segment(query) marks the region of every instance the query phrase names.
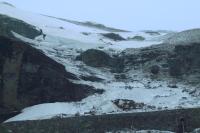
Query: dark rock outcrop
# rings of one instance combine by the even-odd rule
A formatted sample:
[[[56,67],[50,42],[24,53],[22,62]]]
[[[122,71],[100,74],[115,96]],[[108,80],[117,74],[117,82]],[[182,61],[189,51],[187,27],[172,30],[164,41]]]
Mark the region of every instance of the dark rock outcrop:
[[[171,57],[168,62],[169,62],[170,71],[170,75],[175,76],[180,76],[184,74],[200,73],[200,44],[196,43],[192,43],[194,44],[184,45],[178,45],[175,47],[173,56],[171,56]]]
[[[81,76],[81,80],[82,79],[86,81],[96,82],[100,82],[104,80],[104,79],[99,78],[94,76]]]
[[[122,52],[122,57],[124,60],[126,65],[137,66],[142,66],[140,65],[144,66],[147,63],[154,61],[156,62],[156,63],[169,56],[170,52],[168,51],[164,48],[162,48],[162,44],[160,45],[149,47],[138,49],[129,49],[125,51]],[[157,63],[156,65],[158,65]]]
[[[74,75],[70,73],[65,70],[64,66],[58,63],[45,55],[40,51],[23,42],[19,41],[12,40],[4,37],[0,37],[0,111],[1,109],[0,115],[10,113],[14,111],[18,111],[25,107],[37,104],[44,103],[56,102],[71,101],[78,101],[88,96],[97,92],[103,92],[96,90],[92,87],[85,85],[71,83],[69,79],[77,79]]]
[[[145,31],[145,33],[146,33],[153,36],[158,35],[160,35],[160,33],[156,31]]]
[[[128,41],[129,40],[142,41],[144,41],[146,39],[142,36],[135,36],[133,37],[128,37]]]
[[[102,51],[94,49],[90,49],[84,52],[79,56],[78,55],[77,60],[79,60],[83,61],[86,65],[94,67],[107,67],[111,66],[111,65],[113,61],[113,59],[106,53]]]
[[[126,111],[136,109],[141,109],[146,105],[143,103],[136,103],[135,101],[126,99],[117,99],[113,101],[112,100],[113,104],[114,104],[119,108]]]
[[[40,31],[37,30],[36,27],[26,23],[26,22],[4,15],[0,14],[0,35],[2,36],[11,37],[15,37],[13,36],[11,31],[13,31],[19,34],[28,38],[33,39],[37,36],[41,35]]]
[[[105,33],[101,35],[103,35],[103,36],[109,39],[116,41],[122,41],[127,40],[118,34],[114,33]]]
[[[110,68],[111,70],[111,72],[118,73],[122,72],[124,68],[124,62],[123,58],[117,57],[119,56],[113,57],[112,57],[103,51],[94,49],[90,49],[88,50],[87,50],[78,56],[77,57],[76,59],[82,61],[87,65],[93,67],[101,67]]]

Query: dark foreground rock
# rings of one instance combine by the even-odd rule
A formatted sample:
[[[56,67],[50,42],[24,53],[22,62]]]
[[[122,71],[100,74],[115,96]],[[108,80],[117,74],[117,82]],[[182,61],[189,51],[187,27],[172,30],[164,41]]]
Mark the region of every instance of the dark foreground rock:
[[[19,111],[25,107],[37,104],[44,103],[58,102],[71,101],[78,101],[88,96],[97,92],[101,92],[103,91],[96,90],[89,86],[79,84],[75,84],[69,81],[69,79],[76,79],[76,76],[66,71],[64,66],[58,63],[45,55],[40,51],[32,47],[28,44],[24,43],[20,41],[15,41],[4,37],[0,37],[0,118],[5,118],[2,116],[12,116],[12,113]]]
[[[156,129],[154,130],[173,131],[178,131],[179,120],[184,119],[184,127],[186,132],[194,131],[193,130],[200,127],[200,109],[182,109],[184,110],[179,110],[163,111],[155,112],[137,113],[108,115],[96,116],[84,116],[80,117],[80,116],[72,118],[60,119],[59,118],[50,120],[30,121],[18,122],[14,122],[3,124],[4,127],[8,129],[14,133],[47,133],[45,132],[52,133],[104,133],[107,131],[116,131],[124,129],[128,129],[147,130]]]

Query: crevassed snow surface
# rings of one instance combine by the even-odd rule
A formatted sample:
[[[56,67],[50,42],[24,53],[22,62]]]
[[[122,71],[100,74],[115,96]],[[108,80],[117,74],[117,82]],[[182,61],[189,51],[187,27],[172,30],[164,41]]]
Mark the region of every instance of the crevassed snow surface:
[[[32,40],[13,32],[14,35],[23,41],[30,42],[35,48],[40,49],[48,56],[65,66],[66,70],[78,76],[96,76],[105,80],[101,82],[92,82],[80,80],[71,81],[80,84],[85,84],[93,86],[97,89],[105,89],[104,93],[100,95],[93,95],[86,98],[79,102],[50,103],[46,103],[25,108],[22,113],[6,121],[6,122],[15,121],[27,120],[48,119],[57,116],[71,117],[78,113],[81,115],[87,115],[91,112],[95,112],[96,115],[100,115],[106,113],[125,113],[151,111],[157,110],[178,108],[183,107],[196,107],[200,105],[200,100],[195,97],[193,97],[183,90],[186,88],[194,89],[189,86],[179,85],[179,88],[171,88],[167,87],[168,83],[164,81],[151,81],[151,79],[143,76],[141,72],[130,71],[128,75],[130,79],[138,79],[134,80],[120,81],[115,79],[113,73],[111,73],[106,69],[99,69],[87,66],[83,63],[79,61],[75,61],[76,56],[80,54],[82,51],[93,48],[109,51],[120,51],[129,48],[139,48],[161,43],[162,41],[161,37],[167,34],[163,32],[156,36],[152,36],[143,32],[116,33],[125,38],[137,36],[141,36],[145,37],[145,41],[122,41],[116,42],[103,37],[98,33],[108,33],[105,31],[73,24],[52,18],[36,14],[23,11],[1,3],[0,6],[0,14],[4,14],[24,21],[35,26],[40,29],[47,35],[45,40],[40,36]],[[139,109],[131,110],[127,112],[120,109],[115,105],[114,105],[112,101],[118,99],[125,99],[134,100],[135,102],[144,103],[146,107]],[[83,31],[91,34],[86,35],[82,34]],[[148,108],[148,106],[155,106],[155,109]],[[138,77],[134,77],[136,73]],[[149,88],[146,86],[152,86]]]

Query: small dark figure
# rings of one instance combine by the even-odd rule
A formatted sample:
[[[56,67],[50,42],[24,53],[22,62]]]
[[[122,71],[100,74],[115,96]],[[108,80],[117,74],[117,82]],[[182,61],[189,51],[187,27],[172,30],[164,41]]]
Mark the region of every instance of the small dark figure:
[[[45,41],[46,35],[46,34],[43,34],[43,38]]]
[[[42,35],[44,40],[45,40],[46,36],[46,34],[44,34],[42,29],[40,29],[40,35]]]
[[[177,125],[177,129],[176,133],[185,133],[186,126],[186,122],[184,118],[182,116],[179,120],[178,118]]]
[[[40,29],[40,35],[44,34],[43,33],[42,29]]]

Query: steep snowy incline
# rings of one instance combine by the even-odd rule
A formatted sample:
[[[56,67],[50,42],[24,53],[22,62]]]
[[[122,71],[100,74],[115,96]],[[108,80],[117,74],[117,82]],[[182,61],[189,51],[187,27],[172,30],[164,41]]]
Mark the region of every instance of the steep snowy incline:
[[[28,12],[15,8],[3,3],[0,3],[0,14],[3,14],[17,19],[22,20],[30,24],[36,26],[38,29],[42,29],[44,33],[48,35],[57,36],[69,39],[73,39],[79,41],[90,43],[95,42],[96,44],[97,40],[95,37],[88,37],[82,34],[81,32],[90,32],[94,33],[99,32],[105,32],[105,31],[93,29],[88,27],[80,26],[66,22],[60,20],[47,17],[46,17],[42,15],[36,14],[29,12]]]
[[[37,27],[39,31],[41,28],[43,32],[43,33],[50,36],[55,36],[62,38],[68,39],[90,44],[91,42],[91,48],[93,48],[92,44],[107,45],[111,48],[119,50],[123,50],[127,48],[135,48],[149,46],[154,44],[158,44],[162,42],[163,41],[158,38],[168,33],[162,32],[148,32],[144,31],[138,32],[116,32],[116,34],[118,34],[126,39],[125,41],[114,41],[108,38],[103,37],[101,33],[105,34],[108,33],[107,31],[94,28],[86,26],[74,24],[69,22],[58,19],[55,18],[29,12],[24,11],[4,3],[5,2],[1,2],[0,5],[0,14],[3,14],[26,22]],[[134,37],[136,36],[140,36],[146,38],[142,41],[133,39],[129,39]],[[125,45],[127,41],[129,45]],[[84,46],[82,43],[83,46],[79,45],[84,48]]]

